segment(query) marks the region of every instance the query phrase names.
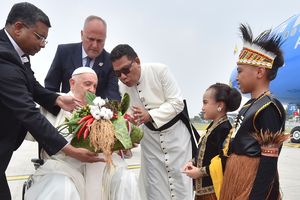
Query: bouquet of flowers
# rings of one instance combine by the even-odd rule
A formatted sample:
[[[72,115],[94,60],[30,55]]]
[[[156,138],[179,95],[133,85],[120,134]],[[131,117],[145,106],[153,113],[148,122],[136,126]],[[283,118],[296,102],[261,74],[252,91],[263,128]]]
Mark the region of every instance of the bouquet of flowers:
[[[105,100],[89,92],[86,95],[87,105],[79,109],[75,110],[70,118],[66,118],[64,123],[57,128],[60,132],[65,129],[67,129],[67,134],[73,134],[73,138],[71,144],[76,147],[82,147],[94,152],[103,152],[107,159],[107,163],[111,163],[111,157],[112,151],[124,149],[129,149],[133,147],[133,143],[139,143],[143,136],[143,131],[139,128],[128,121],[130,117],[129,115],[125,114],[129,106],[130,100],[129,94],[125,93],[120,103],[116,101]]]

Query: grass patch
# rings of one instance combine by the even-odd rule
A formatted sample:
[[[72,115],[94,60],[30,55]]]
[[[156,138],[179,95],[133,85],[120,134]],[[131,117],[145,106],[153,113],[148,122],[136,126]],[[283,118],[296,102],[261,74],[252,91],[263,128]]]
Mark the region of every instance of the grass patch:
[[[198,130],[202,131],[206,130],[206,129],[208,125],[207,123],[193,123],[194,127]]]

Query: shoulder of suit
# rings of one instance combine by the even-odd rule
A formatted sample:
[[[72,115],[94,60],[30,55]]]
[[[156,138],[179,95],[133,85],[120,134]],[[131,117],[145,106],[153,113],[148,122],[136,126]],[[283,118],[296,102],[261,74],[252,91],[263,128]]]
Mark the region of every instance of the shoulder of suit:
[[[110,54],[111,53],[107,52],[104,48],[101,53],[97,58],[100,58],[102,60],[109,60],[110,62]]]
[[[1,58],[4,62],[4,60],[9,63],[13,63],[18,65],[22,65],[20,58],[17,53],[11,46],[8,42],[6,42],[0,41],[0,60]]]
[[[81,47],[82,43],[80,42],[78,43],[74,43],[60,44],[59,43],[58,48],[76,48]]]
[[[108,53],[104,48],[101,53],[101,54],[110,55],[109,51]]]
[[[81,43],[71,43],[67,44],[60,44],[58,45],[56,53],[59,55],[63,56],[70,55],[79,55],[77,54],[81,52]]]

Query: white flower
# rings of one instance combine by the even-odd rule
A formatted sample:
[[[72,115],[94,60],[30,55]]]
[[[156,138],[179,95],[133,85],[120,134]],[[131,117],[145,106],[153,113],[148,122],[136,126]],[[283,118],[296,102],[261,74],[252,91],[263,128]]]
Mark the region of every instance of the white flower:
[[[98,106],[89,105],[91,114],[92,114],[93,118],[96,118],[94,119],[99,120],[101,118],[101,114],[100,110]]]
[[[99,107],[94,105],[89,105],[90,111],[93,112],[98,111],[96,110],[100,111]]]
[[[112,118],[113,117],[113,113],[110,109],[103,107],[102,107],[100,111],[101,118],[102,117],[104,118],[102,119],[107,119],[108,120]]]
[[[101,106],[105,105],[106,101],[105,103],[105,100],[100,97],[96,97],[93,101],[94,105],[96,105],[100,107],[103,107]]]
[[[99,106],[95,105],[89,105],[90,109],[90,111],[93,117],[97,120],[102,119],[100,118],[110,120],[113,116],[113,112],[109,109],[105,107],[101,107],[101,109]]]

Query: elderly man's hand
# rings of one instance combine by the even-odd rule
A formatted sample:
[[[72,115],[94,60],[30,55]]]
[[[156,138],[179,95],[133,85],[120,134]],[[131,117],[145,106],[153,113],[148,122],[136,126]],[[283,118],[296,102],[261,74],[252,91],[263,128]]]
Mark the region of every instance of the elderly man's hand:
[[[78,160],[83,162],[87,162],[91,163],[96,162],[105,162],[105,159],[103,158],[98,157],[98,154],[90,151],[86,149],[82,148],[76,148],[69,144],[62,149],[62,150],[65,154]]]
[[[58,96],[56,100],[56,105],[57,105],[63,109],[64,110],[71,112],[76,108],[79,107],[83,106],[82,105],[81,101],[72,96],[68,95],[63,95],[65,96]]]

